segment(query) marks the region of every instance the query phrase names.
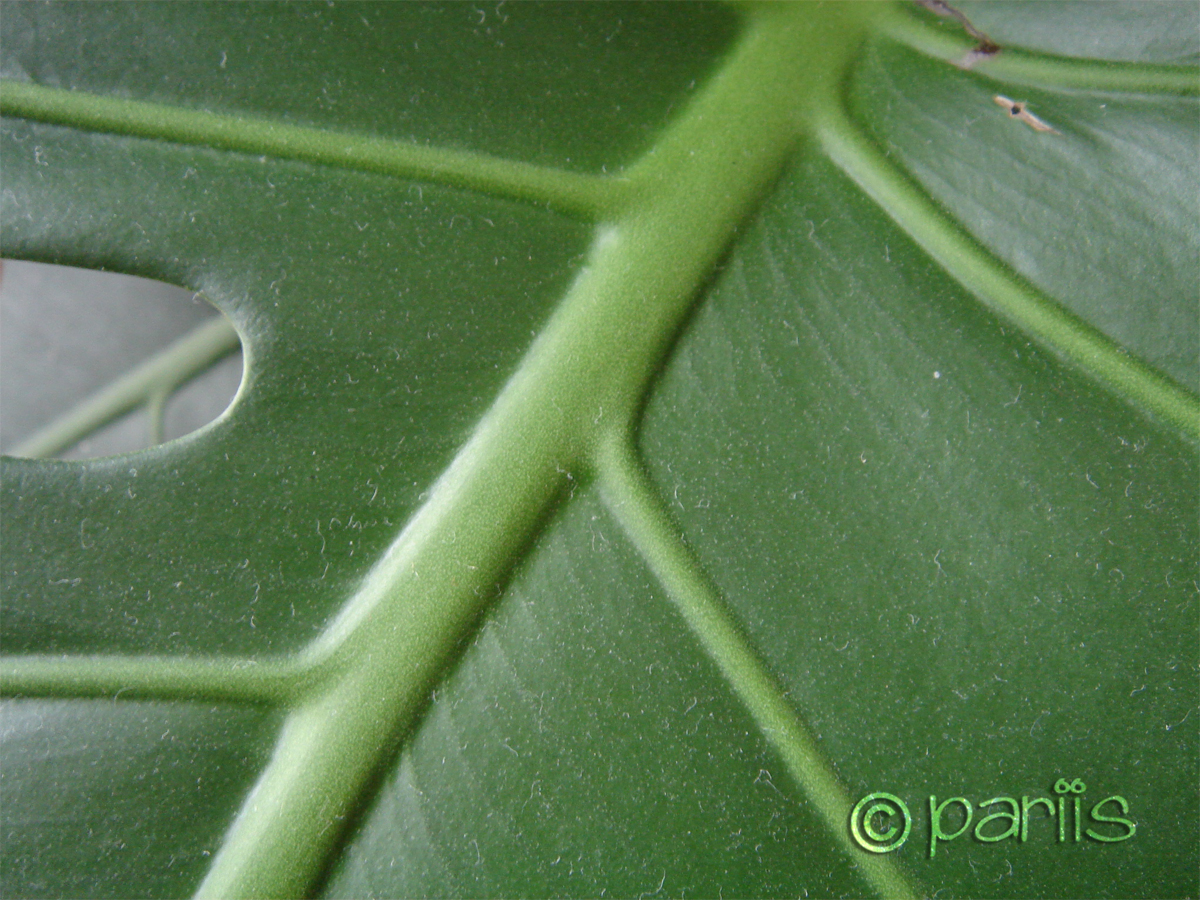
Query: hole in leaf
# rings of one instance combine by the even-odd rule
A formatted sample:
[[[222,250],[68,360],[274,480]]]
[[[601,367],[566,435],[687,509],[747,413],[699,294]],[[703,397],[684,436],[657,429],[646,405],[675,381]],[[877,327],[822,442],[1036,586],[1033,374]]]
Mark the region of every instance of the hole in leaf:
[[[242,380],[241,342],[229,320],[192,291],[148,279],[56,265],[4,260],[0,269],[0,452],[14,456],[84,459],[137,450],[189,434],[220,416],[235,396]]]

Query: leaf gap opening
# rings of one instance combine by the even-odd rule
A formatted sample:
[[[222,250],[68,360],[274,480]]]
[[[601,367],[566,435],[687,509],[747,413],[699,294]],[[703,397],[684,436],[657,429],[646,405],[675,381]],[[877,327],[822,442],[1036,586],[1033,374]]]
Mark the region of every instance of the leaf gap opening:
[[[243,378],[242,342],[231,322],[196,292],[151,279],[45,263],[0,260],[0,453],[30,458],[88,459],[135,451],[190,434],[220,417],[236,397]]]

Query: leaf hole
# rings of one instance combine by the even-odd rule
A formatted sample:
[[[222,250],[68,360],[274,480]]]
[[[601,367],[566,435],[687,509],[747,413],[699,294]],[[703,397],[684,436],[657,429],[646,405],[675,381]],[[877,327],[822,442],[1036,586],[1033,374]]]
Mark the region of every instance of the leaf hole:
[[[241,340],[231,322],[196,292],[151,279],[44,263],[4,260],[0,264],[0,452],[12,456],[88,459],[135,451],[190,434],[220,417],[231,405],[244,377]]]

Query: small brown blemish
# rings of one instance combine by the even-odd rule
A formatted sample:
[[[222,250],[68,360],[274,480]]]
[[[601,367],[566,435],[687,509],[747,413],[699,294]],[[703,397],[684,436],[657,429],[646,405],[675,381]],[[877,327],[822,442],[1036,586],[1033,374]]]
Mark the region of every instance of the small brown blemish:
[[[1012,117],[1018,119],[1037,131],[1058,134],[1062,134],[1044,121],[1027,110],[1027,104],[1022,101],[1015,101],[1001,95],[996,95],[993,99],[996,104],[1006,109]]]
[[[979,61],[995,56],[1002,48],[990,39],[987,35],[975,28],[964,14],[944,0],[913,0],[919,5],[939,16],[956,20],[967,34],[976,40],[976,45],[965,53],[954,65],[963,70],[969,70]]]

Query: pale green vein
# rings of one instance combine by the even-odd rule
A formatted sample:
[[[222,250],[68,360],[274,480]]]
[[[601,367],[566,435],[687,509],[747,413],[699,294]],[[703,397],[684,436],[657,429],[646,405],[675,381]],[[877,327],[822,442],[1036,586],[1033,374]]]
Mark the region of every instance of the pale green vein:
[[[1133,404],[1168,423],[1194,441],[1200,440],[1200,399],[1149,364],[1132,355],[1113,340],[1025,282],[965,232],[914,183],[870,143],[838,109],[829,108],[818,128],[820,142],[831,160],[856,183],[947,272],[993,310]]]
[[[309,893],[341,839],[342,824],[411,726],[473,626],[565,485],[567,472],[593,465],[600,474],[607,502],[837,841],[858,860],[871,886],[885,896],[912,896],[916,891],[891,862],[855,851],[846,832],[850,801],[802,723],[680,540],[634,458],[624,430],[696,294],[742,220],[753,210],[795,145],[802,117],[837,103],[833,92],[876,6],[851,4],[815,7],[759,6],[725,65],[624,181],[549,170],[486,156],[9,82],[0,85],[0,111],[56,124],[441,182],[542,204],[599,220],[590,256],[560,306],[496,401],[419,509],[304,659],[321,660],[320,670],[286,662],[254,668],[229,660],[139,660],[23,658],[7,662],[6,683],[99,696],[168,692],[281,703],[289,710],[273,755],[237,816],[200,890],[203,897],[298,896]],[[992,305],[1147,408],[1196,434],[1196,400],[1157,375],[1017,280],[961,231],[841,119],[830,116],[817,131],[827,152],[949,271]]]
[[[621,178],[578,174],[471,152],[419,145],[395,140],[295,126],[265,119],[227,115],[6,80],[0,82],[0,113],[58,125],[312,163],[405,178],[438,182],[548,206],[561,212],[593,218],[606,214],[620,199]]]
[[[150,444],[155,445],[163,443],[165,436],[165,408],[171,392],[162,390],[156,390],[147,397],[146,408],[149,421],[148,426]]]
[[[146,403],[162,403],[172,390],[238,349],[240,342],[236,330],[225,316],[218,315],[203,323],[187,334],[82,401],[66,413],[40,429],[8,452],[13,456],[35,458],[54,455],[70,447],[116,417]]]
[[[310,672],[293,662],[226,658],[192,658],[176,656],[146,656],[142,657],[29,655],[0,658],[0,697],[85,697],[119,699],[200,700],[279,704],[288,701],[301,692],[310,679]]]
[[[291,708],[274,753],[227,835],[199,892],[204,897],[299,896],[310,890],[340,839],[341,826],[372,777],[414,722],[436,684],[567,481],[567,472],[584,467],[610,423],[628,421],[700,288],[743,219],[757,206],[798,140],[795,97],[830,96],[844,65],[857,53],[869,5],[758,7],[725,64],[632,171],[629,204],[618,217],[598,225],[589,257],[558,308],[492,406],[409,523],[372,569],[312,652],[335,672]]]
[[[1005,48],[993,57],[980,60],[972,66],[972,70],[992,78],[1022,85],[1075,90],[1170,94],[1194,96],[1200,92],[1200,70],[1194,67],[1071,58],[1024,51],[1018,48]],[[919,21],[910,14],[898,11],[887,19],[884,31],[892,38],[925,55],[957,64],[974,45],[965,37]]]
[[[600,488],[604,503],[643,558],[726,681],[752,715],[762,734],[782,759],[791,776],[826,827],[830,838],[850,857],[873,890],[886,899],[920,896],[903,871],[888,858],[866,853],[852,843],[848,825],[853,802],[795,710],[682,539],[632,450],[632,442],[623,431],[615,430],[602,445],[597,461]]]

